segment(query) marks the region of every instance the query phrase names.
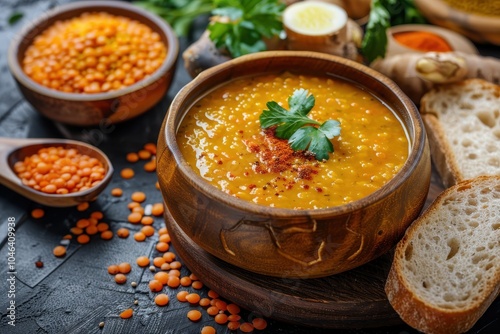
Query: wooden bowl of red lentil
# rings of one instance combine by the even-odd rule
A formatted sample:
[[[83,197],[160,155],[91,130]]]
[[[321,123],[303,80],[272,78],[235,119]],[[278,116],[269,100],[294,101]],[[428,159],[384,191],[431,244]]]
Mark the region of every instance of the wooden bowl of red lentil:
[[[212,255],[245,270],[274,277],[303,278],[322,277],[350,270],[370,261],[387,252],[394,246],[423,207],[430,186],[431,165],[426,134],[418,110],[405,94],[388,78],[356,62],[326,54],[301,51],[268,51],[237,58],[203,72],[179,92],[172,102],[159,136],[157,167],[159,183],[166,206],[166,225],[173,231],[181,229],[188,239]],[[333,116],[341,122],[341,137],[331,140],[335,149],[328,160],[318,161],[295,153],[285,154],[290,148],[286,141],[259,125],[259,116],[271,96],[285,108],[287,96],[298,86],[307,89],[314,94],[317,103],[311,112],[319,121]],[[191,247],[184,244],[172,233],[172,242],[176,248]],[[393,142],[402,142],[398,150]],[[385,119],[393,125],[383,125]],[[396,159],[389,163],[390,154]],[[375,137],[370,138],[368,132],[374,133]]]
[[[93,126],[105,123],[117,123],[137,116],[147,111],[162,99],[168,90],[175,70],[178,53],[178,40],[171,27],[163,20],[154,14],[126,2],[114,1],[83,1],[57,6],[27,26],[13,38],[8,51],[8,61],[10,70],[24,96],[35,109],[48,118],[58,122],[78,126]]]

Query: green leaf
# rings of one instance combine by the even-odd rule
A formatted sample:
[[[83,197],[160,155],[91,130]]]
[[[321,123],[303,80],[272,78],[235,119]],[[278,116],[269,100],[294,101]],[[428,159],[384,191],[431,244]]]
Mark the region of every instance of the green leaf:
[[[215,8],[211,14],[228,18],[228,22],[212,22],[208,27],[210,38],[218,48],[225,48],[233,58],[248,54],[266,50],[266,45],[262,37],[271,37],[280,34],[283,29],[281,18],[286,5],[280,0],[214,0]]]
[[[8,19],[9,26],[10,25],[12,25],[19,21],[24,15],[23,13],[19,12],[13,12]]]
[[[293,94],[289,97],[288,101],[290,109],[290,112],[295,113],[299,113],[305,116],[308,114],[313,107],[315,103],[315,99],[313,95],[307,95],[310,93],[306,90],[301,88],[302,89],[295,90]]]
[[[365,33],[362,41],[361,52],[370,63],[378,58],[384,58],[386,53],[387,45],[387,30],[392,26],[403,24],[422,23],[426,22],[424,17],[415,6],[413,0],[373,0],[372,3],[368,22],[366,26]]]
[[[316,160],[328,160],[329,156],[328,154],[334,151],[333,145],[329,140],[340,135],[340,122],[333,120],[328,120],[322,124],[306,116],[314,106],[315,102],[314,96],[304,89],[299,89],[294,91],[288,100],[290,111],[287,110],[274,101],[267,102],[266,105],[268,109],[263,111],[260,116],[261,128],[268,128],[272,126],[276,126],[275,134],[277,138],[287,139],[292,149],[297,150],[307,150],[315,154]],[[311,126],[313,125],[319,125],[319,127]]]

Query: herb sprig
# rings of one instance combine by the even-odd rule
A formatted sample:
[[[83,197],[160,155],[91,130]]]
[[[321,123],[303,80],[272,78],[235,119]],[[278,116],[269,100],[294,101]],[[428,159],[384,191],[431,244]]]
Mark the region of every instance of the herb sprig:
[[[293,150],[306,150],[314,154],[316,159],[320,161],[329,159],[329,153],[334,153],[334,147],[330,140],[340,135],[340,122],[336,120],[331,120],[321,123],[308,117],[308,113],[311,111],[315,104],[315,97],[306,90],[302,89],[295,90],[288,100],[290,110],[287,110],[274,101],[266,102],[268,110],[264,110],[260,116],[261,128],[267,128],[277,125],[276,132],[277,137],[283,139],[287,139],[290,145]]]
[[[207,27],[210,32],[210,38],[218,48],[226,48],[233,58],[243,55],[266,50],[266,45],[263,39],[264,37],[269,38],[278,35],[283,30],[283,26],[281,18],[286,5],[281,0],[213,0],[216,8],[212,11],[212,15],[228,18],[228,21],[220,21],[216,20]]]
[[[416,7],[413,0],[372,0],[372,4],[368,22],[366,26],[365,34],[361,46],[361,51],[369,63],[380,57],[384,58],[387,46],[387,31],[391,26],[414,23],[420,24],[426,22],[426,20]]]

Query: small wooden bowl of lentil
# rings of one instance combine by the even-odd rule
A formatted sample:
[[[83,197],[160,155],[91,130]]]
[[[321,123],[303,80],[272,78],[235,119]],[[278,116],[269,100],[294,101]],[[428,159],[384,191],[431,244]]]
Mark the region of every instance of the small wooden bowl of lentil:
[[[11,42],[8,53],[9,68],[23,95],[34,108],[49,119],[66,124],[77,126],[91,126],[121,122],[137,116],[147,111],[162,99],[168,90],[175,70],[178,53],[178,40],[171,27],[163,20],[154,14],[126,2],[114,1],[83,1],[58,6],[49,11],[22,30]]]
[[[275,277],[300,278],[323,277],[352,269],[370,261],[391,249],[423,207],[430,186],[431,164],[426,134],[417,108],[391,80],[359,63],[327,54],[302,51],[269,51],[237,58],[203,72],[180,91],[172,102],[159,136],[157,166],[159,183],[166,206],[165,217],[174,248],[181,249],[185,246],[178,242],[187,238],[215,257],[245,270]],[[292,151],[286,140],[277,138],[275,130],[263,129],[259,117],[272,100],[287,108],[287,100],[297,87],[308,89],[317,100],[311,112],[315,120],[338,119],[341,125],[340,137],[331,141],[335,149],[328,159],[319,160],[311,159],[310,155]],[[183,237],[177,237],[175,231],[182,231]]]
[[[113,167],[108,157],[98,148],[83,142],[64,139],[35,139],[31,138],[15,139],[2,137],[0,141],[0,183],[8,187],[22,195],[40,204],[56,207],[69,207],[93,200],[104,190],[111,180],[113,172]]]

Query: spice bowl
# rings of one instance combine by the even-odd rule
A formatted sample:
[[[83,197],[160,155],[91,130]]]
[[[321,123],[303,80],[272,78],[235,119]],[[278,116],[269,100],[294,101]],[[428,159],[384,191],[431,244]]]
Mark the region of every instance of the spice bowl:
[[[58,6],[48,11],[25,27],[12,39],[8,52],[8,62],[10,71],[24,97],[42,115],[54,121],[75,126],[93,126],[121,122],[137,116],[147,111],[162,99],[168,90],[175,70],[179,47],[178,39],[170,25],[156,15],[129,3],[117,1],[82,1]],[[91,92],[67,90],[62,90],[56,87],[68,83],[68,75],[52,77],[49,85],[42,80],[36,81],[26,73],[23,67],[23,60],[28,49],[46,29],[53,27],[56,22],[60,23],[89,13],[106,13],[116,17],[125,18],[135,24],[148,27],[157,40],[165,47],[164,57],[156,65],[153,70],[146,71],[143,67],[139,68],[140,61],[129,62],[121,75],[144,69],[144,75],[123,85],[116,84],[118,76],[110,77],[106,69],[90,77],[76,73],[85,79],[82,84],[92,88]],[[86,52],[83,48],[88,40],[82,40],[83,49],[71,55],[73,63],[80,59],[96,59],[97,64],[110,64],[109,68],[114,67],[111,54],[118,54],[112,36],[101,43],[108,49],[95,47],[93,57],[81,57]],[[57,60],[48,67],[42,64],[41,73],[46,72],[55,75],[70,62],[59,62],[57,51],[54,56]],[[74,28],[68,36],[75,36],[82,39],[86,36],[78,36],[79,30]],[[79,70],[91,65],[78,63],[75,68]],[[116,89],[104,88],[107,81],[110,85],[114,84]],[[105,35],[99,32],[95,35],[97,41]],[[120,34],[125,34],[123,26]],[[150,60],[146,58],[141,64]],[[100,86],[104,89],[94,89]]]
[[[268,276],[292,278],[308,278],[323,277],[347,271],[362,265],[389,251],[399,240],[408,226],[419,214],[425,202],[430,184],[431,166],[427,138],[418,110],[408,97],[387,77],[363,65],[347,59],[322,53],[303,51],[267,51],[234,59],[203,72],[179,91],[172,103],[162,125],[158,140],[157,171],[163,198],[166,205],[166,224],[171,232],[172,242],[177,249],[196,245],[212,256],[243,270]],[[244,77],[283,72],[291,72],[334,77],[351,83],[372,94],[392,109],[399,119],[407,135],[409,146],[407,159],[397,174],[381,188],[367,196],[346,204],[318,209],[300,209],[280,208],[259,204],[230,195],[210,184],[192,169],[181,152],[176,135],[187,111],[214,88]],[[175,234],[177,230],[183,233],[189,242],[184,244]]]
[[[467,38],[451,30],[441,27],[423,24],[404,24],[391,27],[387,30],[388,44],[387,43],[386,57],[407,53],[424,53],[434,51],[456,51],[471,54],[478,54],[479,52],[473,43]],[[432,40],[427,42],[427,46],[425,39],[430,37],[418,33],[430,34],[431,38],[436,38],[447,46],[450,49],[442,50],[437,50],[436,47],[437,43]],[[398,33],[401,36],[406,33],[415,46],[410,47],[398,41],[397,38]],[[423,46],[429,48],[428,50],[422,50]],[[413,33],[413,37],[409,35]]]

